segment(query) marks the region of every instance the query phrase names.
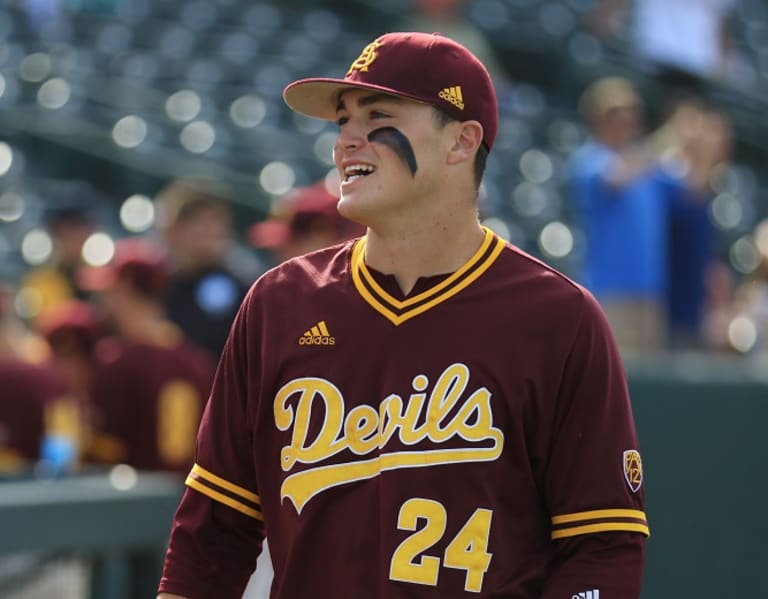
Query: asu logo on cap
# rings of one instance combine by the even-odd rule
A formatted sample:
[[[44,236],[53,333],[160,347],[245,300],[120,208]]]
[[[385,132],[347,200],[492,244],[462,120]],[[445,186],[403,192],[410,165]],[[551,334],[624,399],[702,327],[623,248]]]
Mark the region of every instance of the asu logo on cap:
[[[375,40],[367,45],[362,51],[360,55],[350,66],[345,76],[348,77],[356,70],[364,72],[368,72],[368,67],[378,58],[377,49],[382,45],[379,40]]]
[[[623,452],[623,469],[625,478],[631,490],[636,493],[641,487],[643,480],[643,471],[641,458],[639,452],[636,450],[627,450]]]

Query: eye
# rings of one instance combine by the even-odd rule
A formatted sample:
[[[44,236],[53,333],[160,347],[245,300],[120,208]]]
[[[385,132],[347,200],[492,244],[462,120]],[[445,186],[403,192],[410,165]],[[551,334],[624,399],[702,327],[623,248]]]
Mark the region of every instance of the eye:
[[[345,124],[349,121],[349,117],[345,116],[342,116],[337,118],[336,123],[338,127],[340,127]]]
[[[371,119],[375,119],[388,118],[390,115],[386,113],[379,110],[372,110],[369,116]]]

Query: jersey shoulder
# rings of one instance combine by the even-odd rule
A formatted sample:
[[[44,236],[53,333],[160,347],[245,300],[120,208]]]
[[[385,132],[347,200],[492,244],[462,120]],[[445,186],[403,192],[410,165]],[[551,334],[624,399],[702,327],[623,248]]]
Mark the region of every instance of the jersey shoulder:
[[[258,278],[249,291],[249,295],[265,297],[291,295],[295,298],[295,293],[303,293],[333,285],[349,277],[351,254],[357,239],[353,239],[290,259],[270,269]]]
[[[504,242],[504,248],[499,257],[499,266],[504,270],[507,277],[514,281],[520,278],[528,282],[536,283],[561,293],[567,297],[571,297],[575,300],[592,295],[589,291],[570,277],[549,264],[509,242]]]
[[[522,310],[529,308],[533,312],[549,320],[554,325],[561,325],[565,328],[591,322],[602,328],[605,318],[602,309],[593,294],[585,287],[550,265],[506,241],[504,250],[500,255],[495,266],[496,275],[506,281],[505,291],[517,307]]]

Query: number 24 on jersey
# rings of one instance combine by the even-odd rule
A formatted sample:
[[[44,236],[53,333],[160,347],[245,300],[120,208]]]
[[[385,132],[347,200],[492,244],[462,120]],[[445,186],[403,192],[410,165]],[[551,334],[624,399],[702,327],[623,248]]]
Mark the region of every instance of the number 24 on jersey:
[[[410,583],[437,586],[441,559],[427,554],[428,550],[445,535],[448,520],[446,508],[437,501],[421,498],[413,498],[406,501],[400,508],[397,525],[400,530],[413,531],[394,551],[390,564],[390,579]],[[469,518],[461,529],[449,543],[442,558],[442,565],[449,568],[466,570],[465,591],[480,592],[485,574],[489,567],[492,555],[487,552],[492,514],[491,510],[478,508]],[[420,520],[426,522],[422,527],[417,529]]]

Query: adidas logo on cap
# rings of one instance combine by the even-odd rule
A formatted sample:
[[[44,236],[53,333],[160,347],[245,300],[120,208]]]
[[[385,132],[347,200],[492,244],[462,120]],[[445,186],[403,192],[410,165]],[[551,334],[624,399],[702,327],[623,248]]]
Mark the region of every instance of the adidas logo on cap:
[[[439,96],[440,98],[449,102],[461,110],[465,109],[464,108],[464,104],[461,86],[455,86],[451,87],[447,87],[440,91]]]

